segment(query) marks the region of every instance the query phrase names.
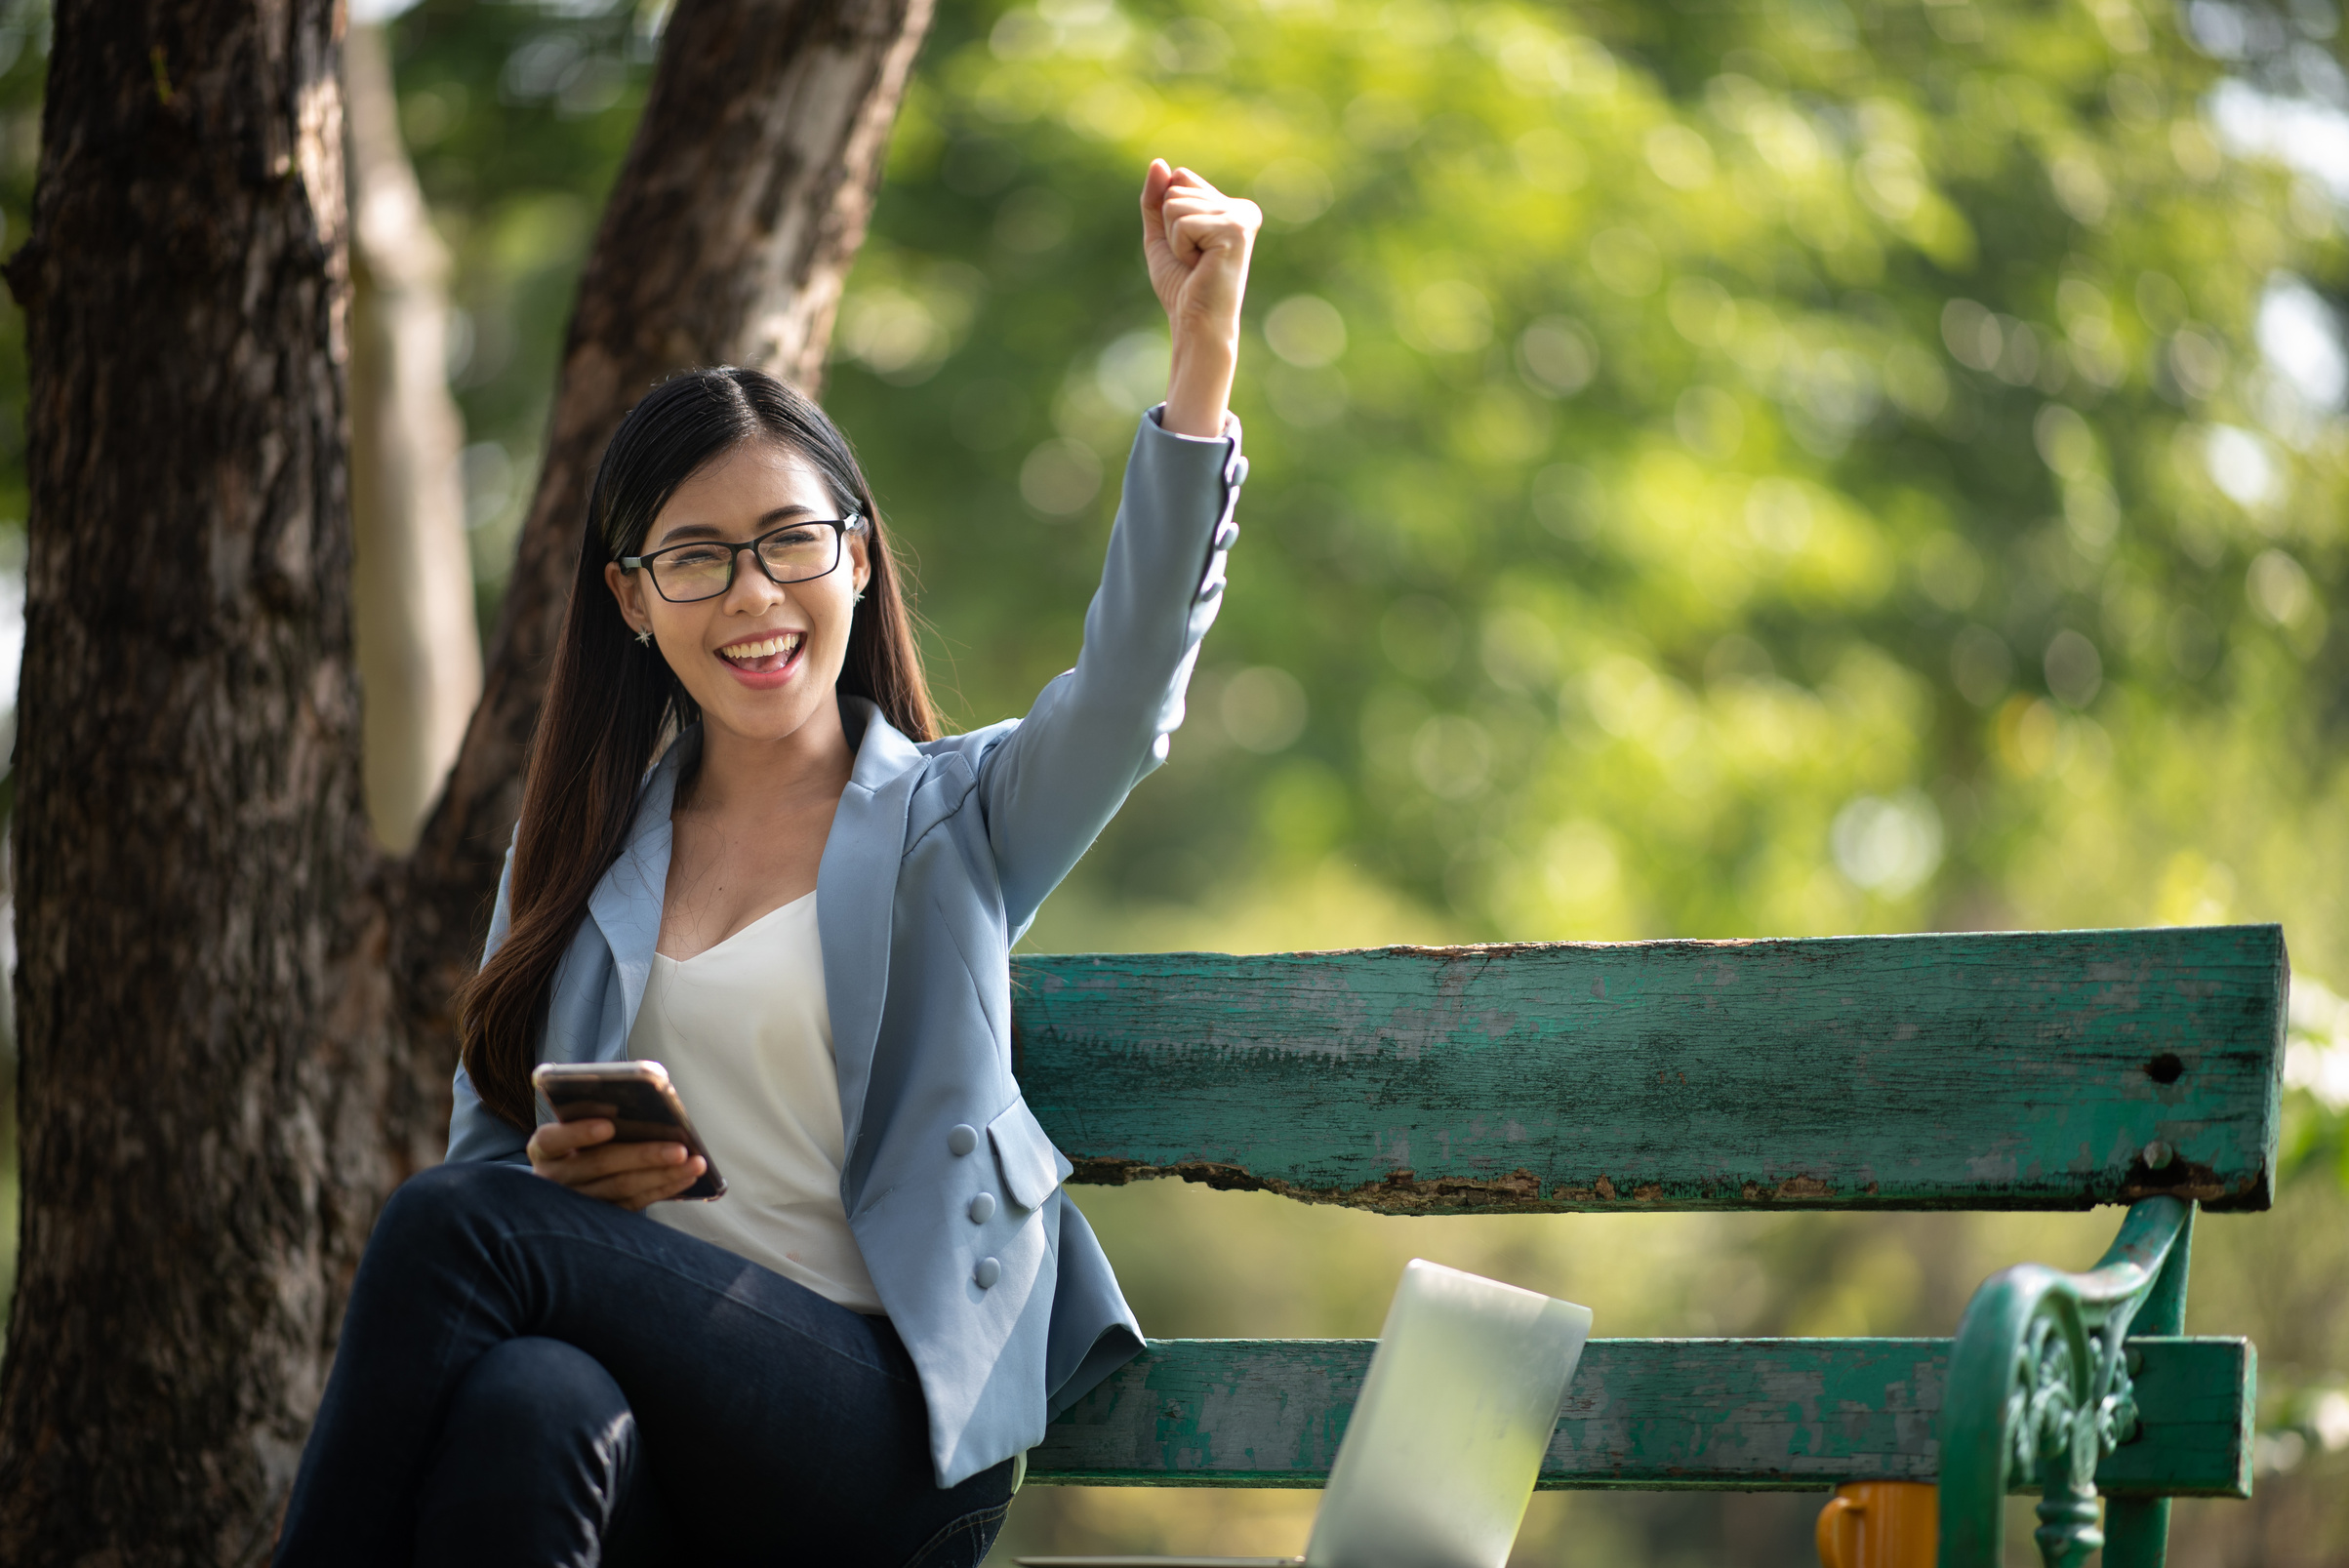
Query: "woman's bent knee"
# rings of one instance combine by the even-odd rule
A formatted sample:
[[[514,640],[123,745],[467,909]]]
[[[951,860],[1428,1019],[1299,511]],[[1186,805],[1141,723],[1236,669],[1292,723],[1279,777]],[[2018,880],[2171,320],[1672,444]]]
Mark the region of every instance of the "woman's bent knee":
[[[517,1183],[540,1180],[527,1171],[487,1161],[433,1166],[408,1179],[387,1199],[370,1241],[370,1247],[396,1251],[409,1246],[438,1247],[475,1216],[502,1211],[509,1212],[517,1196]]]
[[[482,1353],[465,1373],[456,1403],[464,1419],[515,1424],[542,1430],[605,1433],[629,1413],[627,1397],[605,1367],[588,1353],[558,1340],[532,1336],[505,1341]]]

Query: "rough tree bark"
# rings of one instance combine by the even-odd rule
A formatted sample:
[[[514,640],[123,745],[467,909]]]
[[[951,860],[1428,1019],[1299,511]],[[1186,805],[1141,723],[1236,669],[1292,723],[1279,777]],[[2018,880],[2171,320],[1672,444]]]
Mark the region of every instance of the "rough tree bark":
[[[349,136],[353,293],[350,377],[351,509],[355,543],[354,627],[364,701],[364,773],[369,815],[381,846],[400,854],[411,849],[457,755],[483,682],[460,459],[465,427],[446,380],[451,258],[433,227],[401,136],[385,37],[376,25],[354,25],[345,37],[344,76]]]
[[[31,542],[16,825],[25,1239],[0,1390],[0,1561],[21,1568],[264,1561],[367,1226],[392,1183],[440,1149],[452,1051],[446,998],[477,954],[594,457],[622,412],[663,374],[694,362],[755,362],[812,383],[877,180],[885,137],[929,16],[929,0],[678,0],[645,116],[586,270],[542,476],[478,709],[446,795],[410,861],[383,860],[365,833],[350,611],[343,148],[333,0],[84,0],[57,17],[32,236],[7,273],[29,320]]]
[[[347,290],[342,117],[333,0],[86,0],[57,13],[31,240],[7,271],[27,322],[30,522],[16,822],[24,1220],[19,1285],[0,1388],[0,1560],[13,1564],[252,1561],[263,1548],[315,1400],[341,1279],[391,1168],[376,1114],[393,1045],[358,780],[359,708],[350,662],[344,387]]]

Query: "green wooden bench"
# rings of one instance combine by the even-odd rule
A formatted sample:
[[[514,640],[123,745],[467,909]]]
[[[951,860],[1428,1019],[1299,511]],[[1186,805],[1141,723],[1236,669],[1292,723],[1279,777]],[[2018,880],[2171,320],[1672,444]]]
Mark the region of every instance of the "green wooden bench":
[[[1541,1471],[1542,1488],[1802,1489],[1875,1478],[1938,1482],[1943,1568],[1988,1568],[2000,1560],[2004,1496],[2038,1490],[2041,1546],[2050,1568],[2072,1568],[2101,1544],[2110,1568],[2150,1568],[2166,1556],[2169,1497],[2249,1495],[2255,1354],[2248,1340],[2181,1336],[2194,1212],[2265,1209],[2274,1166],[2288,966],[2279,927],[2244,927],[1745,942],[1414,947],[1240,957],[1189,954],[1035,956],[1014,962],[1015,1065],[1031,1106],[1087,1184],[1163,1176],[1394,1214],[1743,1209],[2071,1209],[2128,1204],[2113,1248],[2084,1274],[2025,1265],[1983,1283],[1952,1339],[1592,1340]],[[1033,1483],[1313,1488],[1324,1481],[1370,1354],[1368,1341],[1159,1341],[1056,1422],[1029,1462]]]

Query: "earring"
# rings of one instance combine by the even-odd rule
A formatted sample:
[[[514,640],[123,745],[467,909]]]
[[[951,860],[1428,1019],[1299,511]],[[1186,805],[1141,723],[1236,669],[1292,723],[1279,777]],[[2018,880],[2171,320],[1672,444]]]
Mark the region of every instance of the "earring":
[[[866,596],[864,590],[860,589],[854,592],[852,596],[852,605],[862,604]]]
[[[649,627],[638,631],[636,639],[642,647],[650,647],[653,640]]]

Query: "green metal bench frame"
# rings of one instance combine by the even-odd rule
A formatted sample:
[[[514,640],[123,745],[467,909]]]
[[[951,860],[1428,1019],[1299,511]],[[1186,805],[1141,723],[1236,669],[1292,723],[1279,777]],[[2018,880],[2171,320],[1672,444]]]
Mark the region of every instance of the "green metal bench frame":
[[[2151,1568],[2165,1560],[2170,1497],[2249,1495],[2255,1355],[2248,1340],[2181,1337],[2194,1211],[2264,1210],[2274,1171],[2288,965],[2277,926],[1724,943],[1511,945],[1264,955],[1177,954],[1026,957],[1014,961],[1014,1063],[1030,1104],[1087,1183],[1165,1176],[1394,1214],[1743,1209],[2129,1209],[2111,1251],[2085,1274],[2022,1265],[1979,1288],[1952,1340],[1593,1340],[1537,1483],[1545,1488],[1823,1489],[1851,1479],[1930,1480],[1941,1486],[1941,1568],[1990,1568],[1999,1561],[2006,1494],[2041,1492],[2039,1543],[2049,1568],[2074,1568],[2100,1546],[2111,1568]],[[1033,1483],[1318,1487],[1323,1484],[1370,1353],[1368,1341],[1153,1341],[1143,1355],[1063,1415],[1029,1460]]]

